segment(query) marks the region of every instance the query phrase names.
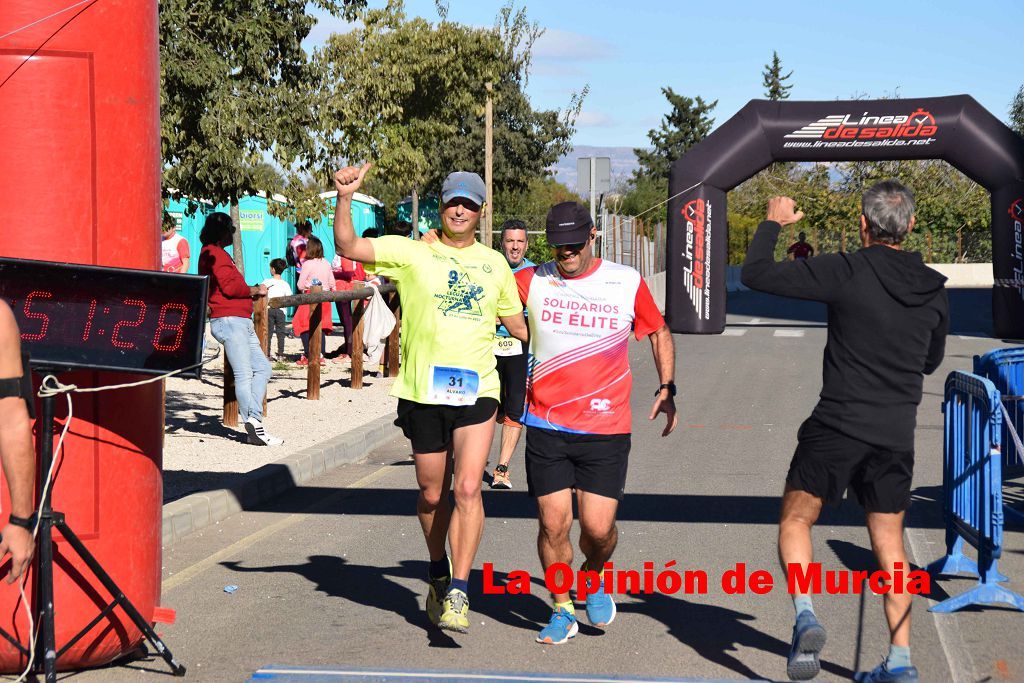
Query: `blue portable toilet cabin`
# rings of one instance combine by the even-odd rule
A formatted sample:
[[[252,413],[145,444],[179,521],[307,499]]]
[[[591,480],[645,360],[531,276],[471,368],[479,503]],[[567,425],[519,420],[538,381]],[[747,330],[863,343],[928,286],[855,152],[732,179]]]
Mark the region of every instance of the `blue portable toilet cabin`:
[[[164,208],[176,221],[179,234],[187,240],[189,246],[190,256],[187,272],[196,275],[198,266],[198,257],[201,250],[199,235],[207,217],[214,209],[213,203],[205,200],[193,200],[184,196],[179,199],[168,198],[164,203]]]
[[[256,196],[248,195],[239,199],[239,225],[242,241],[245,281],[251,285],[255,285],[272,276],[269,265],[271,260],[284,257],[288,240],[294,232],[294,224],[285,219],[272,215],[268,210],[270,201],[280,205],[288,205],[288,200],[281,195],[276,194],[269,198],[261,191]],[[230,205],[220,205],[215,209],[230,214]]]
[[[438,197],[431,195],[419,197],[418,208],[418,220],[417,224],[418,230],[422,234],[431,229],[441,229]],[[411,196],[404,199],[396,205],[397,221],[402,222],[412,223],[412,200]]]

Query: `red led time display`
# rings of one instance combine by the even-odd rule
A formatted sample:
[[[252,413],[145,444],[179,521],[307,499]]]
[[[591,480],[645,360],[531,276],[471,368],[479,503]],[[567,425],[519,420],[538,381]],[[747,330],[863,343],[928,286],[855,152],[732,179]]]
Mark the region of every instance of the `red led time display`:
[[[205,321],[207,281],[204,277],[125,269],[0,258],[0,295],[11,307],[18,322],[22,341],[31,353],[33,364],[157,373],[187,367],[200,362]],[[199,375],[197,370],[186,374]]]

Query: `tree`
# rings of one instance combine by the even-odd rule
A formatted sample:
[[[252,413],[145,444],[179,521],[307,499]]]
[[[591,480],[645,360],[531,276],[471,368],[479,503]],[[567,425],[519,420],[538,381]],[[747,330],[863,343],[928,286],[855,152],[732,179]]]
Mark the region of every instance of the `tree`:
[[[229,203],[237,226],[237,201],[242,195],[262,190],[272,194],[284,188],[266,186],[273,178],[259,170],[271,158],[276,166],[298,174],[315,158],[314,117],[310,94],[318,90],[319,75],[300,44],[316,22],[307,5],[350,17],[366,0],[265,0],[256,4],[246,0],[161,0],[159,8],[161,79],[161,142],[164,166],[164,187],[175,189],[177,194]],[[235,231],[234,259],[243,268],[240,230]]]
[[[634,175],[659,177],[667,180],[671,163],[680,157],[691,147],[705,138],[711,131],[714,121],[709,115],[717,104],[717,100],[707,104],[699,95],[694,99],[675,93],[670,86],[661,89],[673,109],[665,115],[659,128],[650,130],[647,135],[654,149],[634,149],[640,166]]]
[[[1020,135],[1024,137],[1024,84],[1019,89],[1011,104],[1009,112],[1009,124],[1011,128]]]
[[[545,169],[567,150],[583,95],[573,95],[566,111],[534,111],[525,94],[533,43],[543,31],[528,21],[524,10],[514,12],[509,4],[501,10],[494,28],[477,28],[443,20],[435,25],[421,18],[406,19],[402,0],[390,0],[386,7],[364,11],[360,16],[363,26],[347,34],[331,36],[319,58],[328,77],[323,92],[322,127],[327,133],[322,143],[327,159],[374,160],[377,176],[400,188],[402,194],[412,189],[414,200],[422,188],[439,186],[443,177],[456,168],[484,170],[483,111],[486,95],[484,83],[494,83],[495,141],[494,175],[496,191],[525,188],[530,177],[545,175]]]
[[[793,86],[783,84],[792,76],[793,70],[783,76],[782,73],[781,60],[774,50],[771,64],[765,64],[763,74],[763,86],[765,89],[765,97],[770,100],[777,101],[790,98],[788,97]]]

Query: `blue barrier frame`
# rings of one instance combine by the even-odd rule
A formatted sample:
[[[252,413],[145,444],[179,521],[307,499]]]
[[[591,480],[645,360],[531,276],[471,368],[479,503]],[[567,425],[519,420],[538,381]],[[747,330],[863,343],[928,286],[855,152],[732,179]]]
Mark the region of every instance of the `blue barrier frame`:
[[[1001,441],[1003,445],[1003,474],[1024,471],[1024,452],[1018,452],[1010,432],[1011,427],[1016,430],[1018,435],[1024,437],[1024,347],[993,349],[981,356],[974,356],[974,373],[990,380],[1001,393],[1001,399],[1011,419],[1003,422]],[[1004,513],[1009,521],[1019,524],[1024,524],[1024,511],[1017,510],[1004,501]]]
[[[974,588],[931,607],[929,611],[947,613],[972,605],[1006,603],[1024,611],[1024,597],[996,583],[1009,580],[998,572],[997,561],[1001,555],[1003,538],[1002,461],[1000,442],[1002,431],[1002,416],[999,393],[991,381],[977,375],[956,371],[948,376],[945,386],[944,421],[943,496],[947,554],[929,565],[926,570],[936,575],[966,572],[979,576],[979,582]],[[965,541],[977,549],[978,557],[976,564],[962,553]]]

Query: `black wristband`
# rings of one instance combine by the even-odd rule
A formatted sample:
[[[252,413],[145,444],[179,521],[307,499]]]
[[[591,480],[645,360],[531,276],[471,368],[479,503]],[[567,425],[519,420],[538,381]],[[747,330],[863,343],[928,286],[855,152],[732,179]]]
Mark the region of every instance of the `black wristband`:
[[[669,393],[671,397],[675,397],[677,392],[676,386],[674,382],[670,382],[661,384],[656,392],[655,396],[657,397],[663,389],[668,389]]]
[[[27,518],[15,516],[13,514],[9,516],[9,524],[23,528],[30,531],[34,529],[36,520],[35,515]]]

